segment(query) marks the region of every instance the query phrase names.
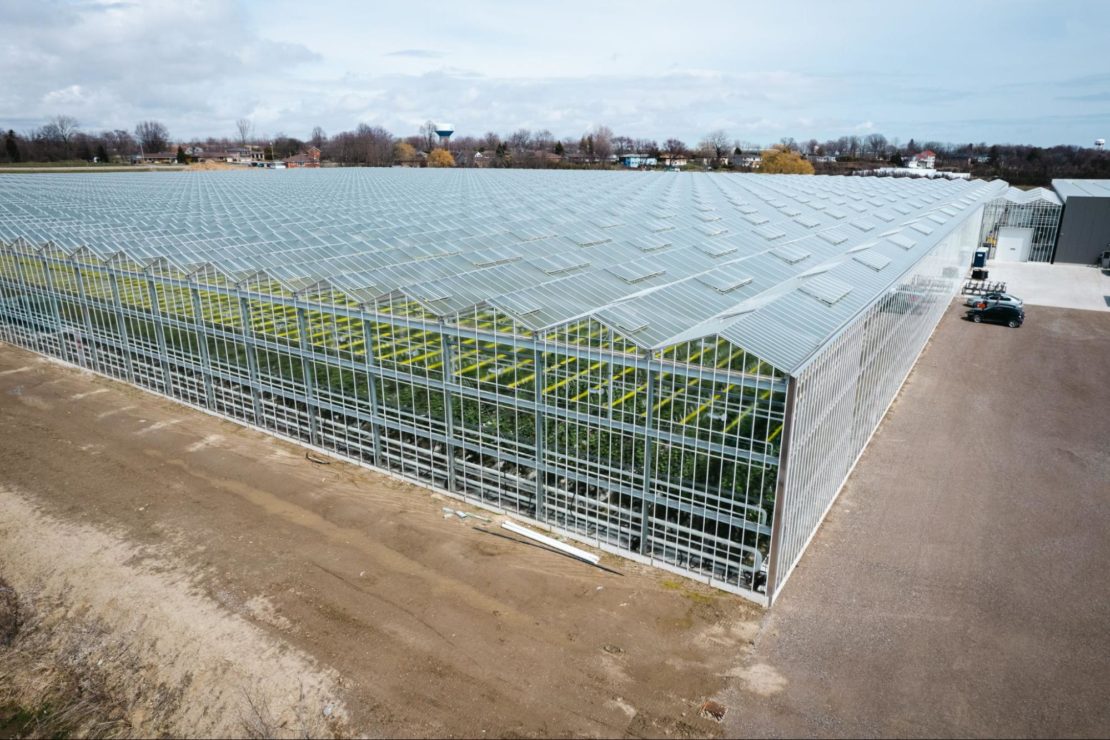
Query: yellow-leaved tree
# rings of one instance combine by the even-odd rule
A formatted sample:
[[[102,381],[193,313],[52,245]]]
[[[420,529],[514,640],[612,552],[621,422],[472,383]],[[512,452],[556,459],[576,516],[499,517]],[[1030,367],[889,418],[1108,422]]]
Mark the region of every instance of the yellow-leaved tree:
[[[416,151],[414,147],[406,142],[400,141],[394,145],[394,160],[401,163],[411,163],[416,157]]]
[[[427,159],[427,167],[453,167],[455,162],[451,154],[445,149],[438,148],[431,151]]]
[[[801,157],[799,153],[780,146],[776,146],[762,152],[759,172],[769,174],[814,174],[814,168],[812,164]]]

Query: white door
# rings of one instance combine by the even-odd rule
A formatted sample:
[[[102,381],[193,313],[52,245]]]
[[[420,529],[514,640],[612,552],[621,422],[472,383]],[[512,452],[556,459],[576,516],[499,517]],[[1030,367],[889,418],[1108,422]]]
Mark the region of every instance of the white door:
[[[997,261],[1018,262],[1028,261],[1030,254],[1033,235],[1033,229],[1029,228],[1009,227],[1000,227],[994,259]]]

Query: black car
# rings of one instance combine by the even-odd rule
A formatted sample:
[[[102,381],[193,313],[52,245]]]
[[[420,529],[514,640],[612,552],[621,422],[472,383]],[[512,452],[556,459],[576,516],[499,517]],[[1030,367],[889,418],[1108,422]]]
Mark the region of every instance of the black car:
[[[966,317],[976,323],[986,322],[991,323],[1005,324],[1012,328],[1021,327],[1025,317],[1024,310],[1018,307],[1002,304],[989,304],[983,308],[973,308],[967,311]]]

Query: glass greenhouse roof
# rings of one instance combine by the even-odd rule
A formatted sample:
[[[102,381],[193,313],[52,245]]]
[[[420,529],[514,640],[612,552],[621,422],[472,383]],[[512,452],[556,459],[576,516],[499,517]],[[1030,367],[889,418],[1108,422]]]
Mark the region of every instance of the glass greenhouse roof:
[[[446,320],[477,306],[494,306],[534,332],[591,315],[612,326],[642,348],[657,348],[712,334],[721,334],[788,373],[797,368],[853,316],[887,290],[936,243],[984,203],[1006,192],[1005,182],[740,174],[500,170],[395,169],[257,170],[225,172],[0,175],[0,241],[54,247],[106,260],[123,256],[146,267],[169,264],[199,280],[217,271],[233,282],[269,276],[292,292],[319,293],[323,283],[372,308],[376,299],[402,294]]]

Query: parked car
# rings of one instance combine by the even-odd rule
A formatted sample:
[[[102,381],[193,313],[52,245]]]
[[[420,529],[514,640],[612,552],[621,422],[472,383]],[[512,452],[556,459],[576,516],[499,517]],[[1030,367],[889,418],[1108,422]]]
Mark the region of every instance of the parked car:
[[[1004,324],[1012,328],[1020,327],[1024,321],[1025,315],[1022,308],[998,303],[994,303],[982,308],[973,308],[967,311],[966,317],[975,323],[982,322]]]
[[[970,296],[965,300],[965,305],[973,307],[981,303],[1009,305],[1020,309],[1023,308],[1023,301],[1019,298],[1010,294],[1002,292],[991,292],[981,296]]]

